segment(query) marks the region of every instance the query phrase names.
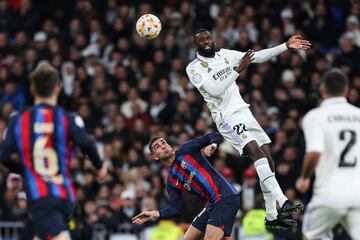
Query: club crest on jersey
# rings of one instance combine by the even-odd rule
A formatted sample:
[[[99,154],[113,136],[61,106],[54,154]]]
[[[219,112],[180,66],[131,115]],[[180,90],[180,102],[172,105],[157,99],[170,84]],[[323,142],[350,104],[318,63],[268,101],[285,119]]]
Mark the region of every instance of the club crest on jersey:
[[[203,61],[200,63],[202,67],[207,68],[209,66],[207,62],[203,62]]]
[[[183,186],[186,190],[191,191],[191,188],[189,184],[187,183],[186,182]]]
[[[187,165],[186,167],[186,162],[184,161],[182,161],[180,165],[182,169],[186,169]]]
[[[227,64],[229,64],[229,60],[226,58],[224,58],[224,62]]]

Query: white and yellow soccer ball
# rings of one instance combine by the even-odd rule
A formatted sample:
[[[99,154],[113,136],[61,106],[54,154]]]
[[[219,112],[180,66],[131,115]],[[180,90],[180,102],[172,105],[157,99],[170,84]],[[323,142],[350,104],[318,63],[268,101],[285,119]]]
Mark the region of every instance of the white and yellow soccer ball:
[[[146,15],[142,15],[138,20],[136,24],[136,30],[139,35],[144,38],[148,39],[152,39],[158,36],[161,30],[162,26],[160,21],[159,18],[154,15],[150,14],[144,14]]]

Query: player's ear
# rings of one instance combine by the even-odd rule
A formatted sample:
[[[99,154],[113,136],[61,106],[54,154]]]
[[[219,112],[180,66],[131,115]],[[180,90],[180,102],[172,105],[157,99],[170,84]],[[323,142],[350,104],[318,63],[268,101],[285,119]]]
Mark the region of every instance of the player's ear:
[[[36,93],[35,88],[33,83],[31,83],[30,86],[30,92],[32,96],[35,96]]]
[[[61,90],[62,88],[62,84],[60,83],[56,85],[54,91],[57,96],[60,95]]]
[[[154,153],[152,153],[152,158],[157,161],[160,159],[159,156],[158,156]]]
[[[347,97],[349,93],[349,87],[347,86],[345,86],[343,94],[343,96]]]
[[[320,84],[319,91],[322,98],[324,98],[326,95],[326,90],[324,84],[322,84],[324,83]]]

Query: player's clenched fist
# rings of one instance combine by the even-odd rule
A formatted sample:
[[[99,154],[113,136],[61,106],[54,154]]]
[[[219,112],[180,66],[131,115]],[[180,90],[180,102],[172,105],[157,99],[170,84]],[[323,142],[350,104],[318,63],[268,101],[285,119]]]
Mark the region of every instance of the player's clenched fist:
[[[152,220],[160,217],[159,211],[145,211],[132,218],[132,223],[137,224],[142,224],[150,220]]]

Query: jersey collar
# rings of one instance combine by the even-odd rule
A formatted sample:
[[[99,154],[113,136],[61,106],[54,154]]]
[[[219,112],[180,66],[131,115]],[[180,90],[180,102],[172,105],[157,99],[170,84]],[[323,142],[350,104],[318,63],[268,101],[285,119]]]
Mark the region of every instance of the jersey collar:
[[[345,97],[331,97],[331,98],[324,100],[321,104],[321,106],[333,105],[334,104],[346,103],[347,101]]]

